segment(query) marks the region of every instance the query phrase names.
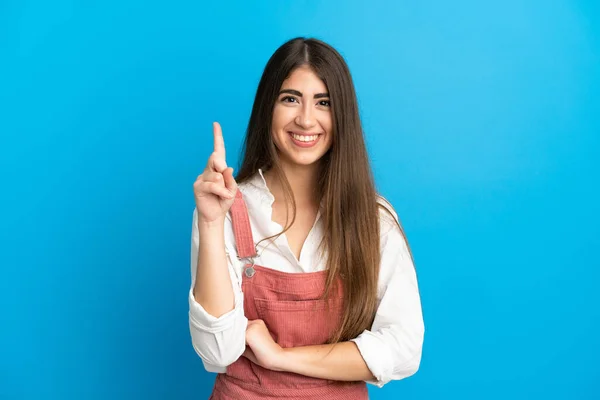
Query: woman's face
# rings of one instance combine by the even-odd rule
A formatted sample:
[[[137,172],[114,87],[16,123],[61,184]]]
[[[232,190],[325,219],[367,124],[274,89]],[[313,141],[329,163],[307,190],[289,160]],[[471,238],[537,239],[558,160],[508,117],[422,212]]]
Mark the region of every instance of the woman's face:
[[[283,83],[274,108],[272,124],[272,136],[281,158],[284,163],[307,166],[315,163],[330,149],[332,142],[332,116],[328,91],[323,81],[307,66],[296,68]]]

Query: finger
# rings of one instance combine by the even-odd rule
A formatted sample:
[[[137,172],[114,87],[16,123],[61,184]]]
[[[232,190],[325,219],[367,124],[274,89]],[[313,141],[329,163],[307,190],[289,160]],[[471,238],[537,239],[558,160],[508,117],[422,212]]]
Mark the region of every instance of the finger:
[[[232,199],[233,195],[228,189],[216,183],[212,182],[202,182],[200,185],[200,190],[204,193],[210,193],[225,199]]]
[[[214,152],[220,154],[218,155],[222,155],[223,159],[225,159],[225,148],[224,141],[220,124],[218,122],[214,122],[213,124],[214,146]]]
[[[221,173],[226,169],[227,169],[227,165],[224,157],[223,157],[219,154],[217,152],[213,152],[209,158],[206,169],[206,171],[213,171]]]
[[[233,176],[233,168],[226,168],[223,172],[224,184],[227,189],[232,193],[236,193],[237,189],[237,184]]]
[[[207,171],[202,175],[202,179],[203,181],[219,183],[223,185],[224,187],[224,179],[223,174],[213,171]]]

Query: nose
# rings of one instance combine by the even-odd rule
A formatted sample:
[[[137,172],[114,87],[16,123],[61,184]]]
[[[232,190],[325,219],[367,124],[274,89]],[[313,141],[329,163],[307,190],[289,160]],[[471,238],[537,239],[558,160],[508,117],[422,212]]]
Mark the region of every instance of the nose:
[[[316,122],[316,119],[313,113],[313,109],[312,105],[307,102],[299,109],[298,114],[295,119],[295,123],[302,128],[307,130],[315,126]]]

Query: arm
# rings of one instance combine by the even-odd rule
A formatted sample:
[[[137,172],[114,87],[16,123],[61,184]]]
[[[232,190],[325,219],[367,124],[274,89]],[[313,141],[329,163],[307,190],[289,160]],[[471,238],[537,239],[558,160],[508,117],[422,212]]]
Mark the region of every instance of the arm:
[[[380,387],[392,380],[401,380],[416,373],[420,365],[425,330],[417,278],[413,261],[404,238],[394,220],[392,224],[386,223],[387,218],[382,217],[381,261],[379,293],[381,298],[372,327],[351,341],[356,343],[366,363],[377,380],[367,382]]]
[[[281,348],[272,338],[264,321],[260,320],[248,321],[248,327],[246,333],[246,340],[248,347],[243,355],[254,363],[275,371],[284,371],[324,379],[344,381],[351,381],[370,380],[374,378],[355,344],[350,341],[333,344],[319,345],[290,348]]]
[[[359,349],[353,341],[334,344],[291,348],[283,350],[285,354],[282,358],[283,362],[281,366],[282,370],[308,376],[325,379],[343,381],[370,381],[375,379],[361,355]]]
[[[201,294],[203,285],[199,284],[196,273],[208,264],[201,264],[199,254],[201,246],[200,235],[197,218],[197,210],[194,210],[192,230],[191,261],[191,272],[192,282],[188,296],[189,306],[189,324],[192,344],[196,352],[202,360],[206,370],[210,372],[225,372],[225,368],[238,359],[245,349],[245,335],[247,320],[243,311],[243,296],[241,290],[241,282],[237,274],[238,268],[236,255],[225,251],[225,244],[220,247],[225,266],[221,265],[226,274],[222,279],[227,281],[226,285],[233,298],[230,303],[227,299],[227,306],[229,310],[218,316],[209,313],[200,302],[196,300],[196,294]],[[228,239],[223,242],[229,243],[233,238],[233,232],[230,224],[227,220],[222,229],[224,233],[219,237]]]
[[[224,218],[213,222],[206,222],[199,220],[197,210],[193,214],[196,221],[195,227],[198,233],[198,247],[195,283],[193,289],[194,300],[201,305],[208,314],[218,318],[235,308],[234,293],[231,279],[229,275],[225,250],[224,229]]]
[[[193,347],[202,360],[207,370],[213,372],[224,372],[226,367],[239,358],[245,347],[244,337],[247,320],[244,315],[240,280],[236,273],[238,266],[232,263],[226,251],[226,243],[234,243],[231,225],[227,222],[227,214],[233,203],[238,189],[233,174],[233,168],[227,168],[224,142],[220,125],[213,123],[214,151],[209,158],[204,172],[198,176],[193,186],[196,205],[193,216],[191,264],[192,285],[189,295],[189,324]]]

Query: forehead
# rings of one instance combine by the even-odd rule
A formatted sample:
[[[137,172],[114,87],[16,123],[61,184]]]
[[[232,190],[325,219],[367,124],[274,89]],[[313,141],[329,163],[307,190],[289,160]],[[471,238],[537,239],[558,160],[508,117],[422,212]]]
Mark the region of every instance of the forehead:
[[[323,93],[327,92],[327,88],[325,84],[309,66],[301,66],[292,71],[292,72],[284,81],[281,89],[296,89],[304,94]]]

